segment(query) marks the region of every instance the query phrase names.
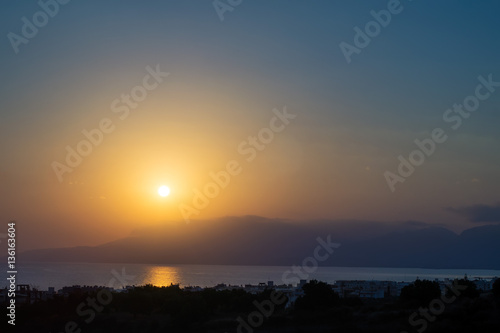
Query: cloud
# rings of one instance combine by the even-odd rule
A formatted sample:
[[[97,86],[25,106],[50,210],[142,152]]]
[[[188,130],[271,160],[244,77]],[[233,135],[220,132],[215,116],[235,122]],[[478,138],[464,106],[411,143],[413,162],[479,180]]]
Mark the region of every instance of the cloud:
[[[447,210],[455,213],[467,218],[471,222],[479,223],[480,222],[493,222],[500,223],[500,203],[495,204],[491,205],[477,204],[479,205],[464,206],[457,208],[449,207]]]

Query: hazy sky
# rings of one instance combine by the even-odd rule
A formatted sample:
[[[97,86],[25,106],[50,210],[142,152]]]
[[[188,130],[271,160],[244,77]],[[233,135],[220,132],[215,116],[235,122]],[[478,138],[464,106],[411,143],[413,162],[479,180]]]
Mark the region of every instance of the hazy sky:
[[[48,16],[37,1],[4,0],[0,18],[3,37],[0,47],[1,70],[0,131],[0,221],[19,220],[23,248],[97,244],[129,234],[132,229],[163,222],[183,220],[182,211],[197,211],[190,219],[251,215],[291,219],[346,219],[392,221],[413,220],[447,225],[455,231],[485,222],[499,222],[499,159],[500,81],[500,3],[496,1],[350,1],[246,0],[224,12],[227,1],[223,0],[218,12],[211,1],[94,1],[72,0],[55,8],[53,1],[46,0]],[[392,192],[385,176],[387,170],[398,176],[399,154],[406,158],[418,147],[413,140],[429,140],[435,127],[442,129],[435,151],[402,182],[396,182]],[[209,174],[225,170],[229,163],[232,173],[228,187],[215,189]],[[73,160],[74,168],[67,163],[67,147],[87,154]],[[170,186],[171,194],[164,198],[156,194],[160,184]],[[97,145],[84,143],[83,129],[90,132]],[[453,105],[465,103],[475,112],[453,110]],[[196,189],[213,196],[204,201],[195,195]],[[344,54],[340,45],[348,45],[349,55]],[[102,137],[91,130],[101,128]],[[282,119],[285,108],[290,119]],[[425,153],[415,153],[415,161]]]

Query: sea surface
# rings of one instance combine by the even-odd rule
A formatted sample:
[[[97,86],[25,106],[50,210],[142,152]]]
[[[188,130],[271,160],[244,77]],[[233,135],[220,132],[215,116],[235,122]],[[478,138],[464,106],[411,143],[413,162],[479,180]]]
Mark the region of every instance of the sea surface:
[[[128,285],[137,285],[152,284],[158,286],[167,286],[171,284],[178,284],[182,287],[191,286],[210,287],[222,283],[234,285],[256,284],[273,280],[275,284],[284,284],[283,275],[286,271],[291,270],[291,266],[231,266],[209,265],[159,265],[137,264],[73,263],[52,263],[23,263],[17,265],[17,284],[28,284],[44,291],[53,286],[56,290],[66,286],[78,285],[99,286],[107,286],[118,289]],[[306,274],[306,280],[315,279],[331,283],[340,280],[383,280],[412,282],[417,278],[428,279],[462,278],[465,274],[471,279],[478,277],[490,279],[494,277],[500,277],[500,270],[451,269],[385,268],[357,267],[319,267],[314,271]],[[7,274],[5,270],[0,273],[3,277],[0,283],[0,289],[7,285]],[[298,275],[292,274],[288,278],[296,277]]]

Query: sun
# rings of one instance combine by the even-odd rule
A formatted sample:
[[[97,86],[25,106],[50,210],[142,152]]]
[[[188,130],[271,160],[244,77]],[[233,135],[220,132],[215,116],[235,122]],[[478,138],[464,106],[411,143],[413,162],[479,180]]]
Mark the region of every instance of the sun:
[[[170,193],[170,188],[164,185],[163,185],[158,188],[158,194],[163,197],[165,197],[169,195]]]

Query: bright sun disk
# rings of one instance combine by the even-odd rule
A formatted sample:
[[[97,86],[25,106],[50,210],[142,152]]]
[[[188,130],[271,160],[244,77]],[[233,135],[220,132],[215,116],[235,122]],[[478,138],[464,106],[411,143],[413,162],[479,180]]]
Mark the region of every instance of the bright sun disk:
[[[168,186],[163,185],[158,188],[158,194],[163,197],[165,197],[169,195],[170,194],[170,190]]]

